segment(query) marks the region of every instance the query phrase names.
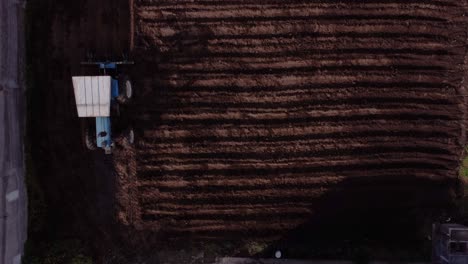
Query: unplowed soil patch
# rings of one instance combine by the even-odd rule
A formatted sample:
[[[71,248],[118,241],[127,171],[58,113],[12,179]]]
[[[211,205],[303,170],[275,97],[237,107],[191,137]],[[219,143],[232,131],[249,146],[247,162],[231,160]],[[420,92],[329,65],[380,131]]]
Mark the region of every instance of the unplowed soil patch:
[[[454,200],[458,166],[465,141],[464,75],[466,34],[466,1],[453,0],[437,1],[375,1],[230,0],[160,1],[140,0],[134,2],[136,81],[137,99],[131,107],[138,135],[136,146],[117,151],[119,196],[121,222],[139,228],[167,233],[219,237],[229,234],[281,234],[324,218],[347,222],[346,217],[363,219],[380,211],[394,212],[417,209],[440,212]]]

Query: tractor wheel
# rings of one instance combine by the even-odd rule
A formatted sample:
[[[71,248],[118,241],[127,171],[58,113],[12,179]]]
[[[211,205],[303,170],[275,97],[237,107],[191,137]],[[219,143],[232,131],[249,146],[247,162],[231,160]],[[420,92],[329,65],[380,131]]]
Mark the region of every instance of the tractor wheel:
[[[88,150],[94,150],[98,147],[97,146],[96,136],[93,130],[88,127],[85,131],[85,144]]]
[[[131,145],[133,145],[135,141],[135,137],[134,130],[132,129],[128,129],[126,132],[126,138],[127,142]]]
[[[124,103],[122,104],[128,103],[131,98],[132,98],[133,94],[132,84],[128,77],[129,76],[123,75],[119,80],[119,93],[118,99],[119,103]]]

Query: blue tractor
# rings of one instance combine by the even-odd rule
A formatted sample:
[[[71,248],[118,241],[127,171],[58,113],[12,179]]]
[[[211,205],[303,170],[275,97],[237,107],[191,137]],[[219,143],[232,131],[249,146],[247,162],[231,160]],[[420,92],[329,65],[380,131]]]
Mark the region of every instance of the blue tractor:
[[[111,154],[114,146],[113,134],[112,130],[116,128],[116,117],[120,117],[120,106],[128,103],[133,96],[132,84],[127,75],[122,74],[117,71],[118,65],[133,64],[133,62],[126,61],[112,62],[104,61],[106,62],[83,62],[82,65],[93,65],[98,67],[101,75],[85,76],[72,76],[78,116],[83,118],[83,132],[84,142],[87,148],[91,150],[98,148],[102,148],[106,154]],[[124,134],[126,141],[130,144],[134,144],[134,133],[132,128],[121,129],[121,125],[119,131]],[[92,117],[95,118],[92,123]]]

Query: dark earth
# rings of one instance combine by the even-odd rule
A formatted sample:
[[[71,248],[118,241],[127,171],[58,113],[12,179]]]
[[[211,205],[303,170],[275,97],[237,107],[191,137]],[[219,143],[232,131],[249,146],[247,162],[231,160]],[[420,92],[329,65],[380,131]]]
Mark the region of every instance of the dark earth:
[[[71,226],[86,240],[94,241],[95,256],[103,256],[112,248],[133,248],[138,252],[200,247],[206,249],[210,242],[230,250],[214,250],[214,254],[267,255],[276,248],[284,248],[294,257],[310,256],[344,258],[353,254],[351,248],[363,244],[362,252],[372,251],[366,246],[419,250],[433,221],[457,216],[457,202],[463,193],[458,171],[465,144],[465,78],[467,26],[467,2],[458,0],[432,1],[369,0],[365,1],[324,0],[230,0],[162,1],[140,0],[64,1],[48,0],[41,5],[48,18],[34,25],[48,40],[33,44],[32,53],[36,56],[34,101],[30,134],[37,140],[32,146],[32,158],[57,230],[66,230]],[[120,58],[126,53],[136,64],[123,70],[132,77],[136,98],[122,110],[136,132],[136,145],[130,146],[118,137],[114,156],[84,150],[70,76],[92,73],[79,65],[89,52],[104,58]],[[317,252],[307,254],[300,250],[302,244],[313,245]],[[256,243],[258,250],[238,249]]]

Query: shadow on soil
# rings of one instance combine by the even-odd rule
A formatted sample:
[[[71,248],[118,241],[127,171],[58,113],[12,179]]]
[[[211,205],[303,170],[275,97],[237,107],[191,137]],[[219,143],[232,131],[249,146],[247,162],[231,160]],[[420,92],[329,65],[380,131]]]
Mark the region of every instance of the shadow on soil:
[[[459,214],[456,202],[462,193],[459,179],[435,180],[405,176],[397,177],[383,177],[379,178],[371,177],[350,178],[338,185],[337,192],[328,192],[317,202],[318,206],[314,206],[315,212],[321,218],[311,218],[305,223],[296,229],[283,235],[257,255],[264,257],[273,257],[276,250],[282,250],[284,258],[311,258],[350,259],[360,262],[379,259],[379,260],[414,261],[430,260],[431,243],[430,238],[432,222],[451,217],[454,221]]]
[[[211,263],[218,257],[234,256],[239,257],[273,258],[275,251],[281,250],[284,259],[333,259],[353,260],[359,263],[366,263],[370,260],[401,261],[430,261],[431,251],[431,226],[433,222],[449,219],[460,222],[463,218],[459,211],[463,185],[459,179],[432,180],[407,176],[396,176],[392,177],[371,177],[349,178],[337,186],[336,191],[329,191],[313,204],[314,212],[306,222],[295,229],[278,233],[270,233],[258,232],[217,234],[217,239],[201,239],[189,234],[176,236],[157,234],[132,230],[121,230],[123,234],[131,234],[131,239],[126,240],[126,248],[136,249],[134,258],[146,261],[140,263]],[[279,223],[285,219],[277,218]],[[124,240],[122,236],[118,240]]]

